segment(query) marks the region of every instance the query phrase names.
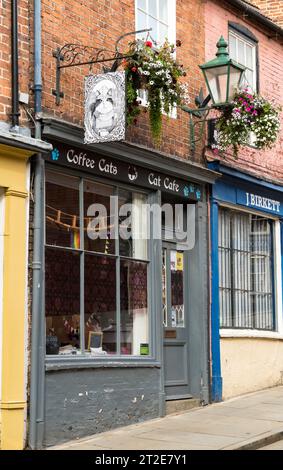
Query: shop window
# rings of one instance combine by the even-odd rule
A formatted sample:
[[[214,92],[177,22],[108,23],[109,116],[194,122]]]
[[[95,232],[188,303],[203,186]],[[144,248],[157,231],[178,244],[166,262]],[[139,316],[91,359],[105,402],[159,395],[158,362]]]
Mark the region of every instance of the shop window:
[[[89,181],[84,181],[84,217],[86,228],[84,231],[84,250],[99,252],[106,254],[115,254],[115,238],[110,236],[114,225],[114,214],[111,213],[111,196],[114,196],[114,187]],[[98,230],[101,236],[97,238]],[[101,209],[99,214],[97,209]],[[99,217],[99,224],[97,223]]]
[[[147,263],[131,260],[121,260],[120,269],[120,287],[121,327],[121,354],[129,354],[140,355],[141,349],[141,345],[148,343],[148,324],[147,319],[148,315],[147,294]]]
[[[85,334],[85,346],[88,347],[90,338],[90,332],[98,332],[102,333],[102,350],[114,355],[117,351],[116,336],[116,327],[117,323],[116,312],[116,262],[115,258],[104,256],[98,256],[86,254],[84,260],[84,296]]]
[[[134,355],[149,354],[148,272],[150,264],[147,258],[147,212],[145,208],[147,196],[141,193],[126,191],[113,186],[47,171],[46,180],[46,240],[45,273],[46,354],[82,354],[92,356]]]
[[[73,248],[75,248],[79,241],[80,214],[79,213],[79,179],[77,178],[61,176],[59,180],[57,175],[51,173],[46,181],[46,243],[50,245]]]
[[[249,328],[263,330],[275,330],[274,311],[273,242],[273,221],[265,217],[238,211],[221,208],[219,212],[219,232],[218,236],[219,242],[219,285],[220,307],[220,327],[225,328]]]

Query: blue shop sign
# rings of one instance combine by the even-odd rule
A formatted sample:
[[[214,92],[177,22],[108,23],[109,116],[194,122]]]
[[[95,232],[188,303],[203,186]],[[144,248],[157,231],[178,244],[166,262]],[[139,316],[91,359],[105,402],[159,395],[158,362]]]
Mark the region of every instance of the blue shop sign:
[[[262,210],[273,214],[278,216],[283,215],[283,207],[282,203],[278,200],[274,198],[267,197],[263,195],[258,194],[254,192],[250,192],[238,189],[236,191],[236,202],[247,207],[253,208],[258,210]]]

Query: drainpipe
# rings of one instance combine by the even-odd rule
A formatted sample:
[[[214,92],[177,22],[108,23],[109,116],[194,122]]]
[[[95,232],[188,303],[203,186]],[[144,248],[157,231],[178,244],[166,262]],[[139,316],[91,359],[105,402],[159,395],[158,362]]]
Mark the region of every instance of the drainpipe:
[[[33,274],[32,297],[32,330],[31,353],[30,405],[29,438],[29,445],[31,449],[39,449],[43,446],[44,428],[44,413],[45,397],[44,393],[45,371],[45,336],[43,296],[44,288],[43,284],[44,278],[43,272],[44,268],[44,246],[43,242],[44,236],[43,232],[44,220],[44,161],[41,154],[37,154],[34,159],[34,209],[33,232],[33,253],[32,270]],[[41,139],[41,125],[40,121],[41,113],[41,93],[42,89],[41,70],[41,0],[34,0],[34,99],[35,123],[35,139]]]
[[[11,9],[12,36],[11,50],[12,56],[12,111],[11,115],[12,127],[13,130],[18,130],[19,124],[19,115],[20,117],[19,108],[19,95],[18,72],[18,0],[12,0]]]

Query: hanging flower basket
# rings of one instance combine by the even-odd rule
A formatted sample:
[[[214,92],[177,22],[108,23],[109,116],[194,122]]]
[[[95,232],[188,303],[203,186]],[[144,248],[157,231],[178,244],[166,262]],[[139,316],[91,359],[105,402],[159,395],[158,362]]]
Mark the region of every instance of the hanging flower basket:
[[[215,153],[224,151],[228,148],[232,146],[234,151],[234,156],[237,157],[240,145],[246,145],[250,143],[251,133],[253,133],[254,140],[254,144],[258,149],[271,148],[276,142],[280,126],[280,121],[279,116],[280,108],[246,88],[236,92],[233,99],[232,103],[224,109],[222,116],[218,120],[216,126],[217,133],[216,140],[217,144],[213,146]]]
[[[148,108],[151,133],[156,144],[160,144],[162,128],[162,111],[168,116],[173,107],[188,102],[187,84],[181,84],[179,79],[186,74],[182,66],[175,61],[172,55],[174,51],[174,45],[169,44],[166,40],[162,47],[157,48],[153,47],[153,42],[137,40],[129,44],[129,49],[126,54],[129,58],[123,59],[122,64],[126,72],[127,88],[127,124],[137,123],[137,118],[143,109],[146,113]],[[141,99],[139,99],[139,90],[147,90],[147,107],[141,107]],[[181,42],[177,41],[176,45],[180,46]]]

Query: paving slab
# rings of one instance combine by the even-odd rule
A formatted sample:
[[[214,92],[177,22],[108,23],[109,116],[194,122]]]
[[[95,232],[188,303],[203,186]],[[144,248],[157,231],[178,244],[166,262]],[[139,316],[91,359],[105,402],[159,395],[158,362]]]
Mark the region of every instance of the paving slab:
[[[50,450],[121,450],[172,450],[176,449],[191,450],[212,450],[223,449],[228,450],[260,448],[266,446],[277,440],[282,439],[283,431],[283,385],[275,388],[253,393],[208,406],[174,414],[142,423],[132,425],[48,448]]]

